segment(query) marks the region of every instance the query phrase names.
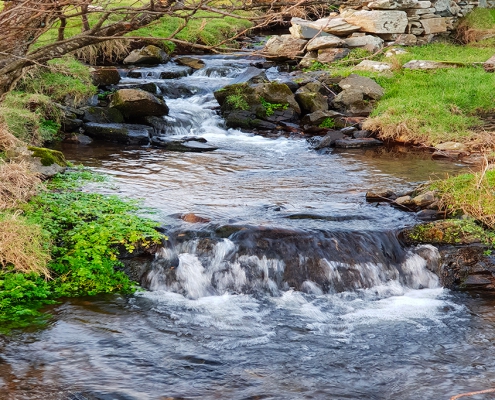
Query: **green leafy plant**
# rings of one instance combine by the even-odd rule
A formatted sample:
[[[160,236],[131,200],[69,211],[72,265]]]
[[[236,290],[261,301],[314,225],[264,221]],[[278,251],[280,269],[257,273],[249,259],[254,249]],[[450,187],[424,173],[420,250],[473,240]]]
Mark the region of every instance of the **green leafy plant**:
[[[328,117],[327,117],[320,123],[319,127],[322,128],[326,128],[330,129],[335,127],[335,122],[332,118]]]
[[[232,109],[237,110],[247,110],[249,109],[249,105],[246,100],[244,95],[242,93],[240,88],[237,88],[234,93],[226,97],[226,102]]]
[[[270,116],[274,114],[275,110],[285,110],[288,108],[289,104],[287,103],[283,104],[277,103],[272,103],[267,101],[262,97],[260,97],[260,101],[265,111],[266,116]]]

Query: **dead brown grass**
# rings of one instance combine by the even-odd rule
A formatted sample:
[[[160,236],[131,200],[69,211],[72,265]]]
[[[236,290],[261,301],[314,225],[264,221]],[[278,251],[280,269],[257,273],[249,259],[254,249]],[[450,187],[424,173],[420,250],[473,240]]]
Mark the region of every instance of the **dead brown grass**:
[[[22,144],[22,142],[10,133],[7,128],[4,124],[0,122],[0,151],[6,151],[16,147]]]
[[[29,164],[25,161],[15,162],[4,162],[0,161],[0,210],[3,210],[16,207],[20,203],[25,202],[31,197],[37,193],[41,183],[40,177],[29,168]]]
[[[127,39],[114,39],[116,40],[105,41],[97,44],[84,47],[81,49],[74,52],[76,58],[91,65],[97,65],[98,62],[107,62],[112,63],[119,62],[129,54],[129,47],[132,41]]]
[[[419,134],[417,129],[409,126],[408,121],[403,121],[399,123],[389,122],[385,121],[382,117],[368,118],[363,124],[363,129],[369,130],[376,133],[378,138],[382,140],[389,140],[404,143],[416,144],[428,142],[426,134],[423,136]]]
[[[49,279],[50,275],[47,265],[50,260],[50,255],[44,246],[46,239],[43,234],[40,226],[28,222],[23,218],[17,214],[8,214],[6,215],[0,215],[0,267],[4,268],[12,266],[17,271],[23,273],[34,273],[42,275]]]

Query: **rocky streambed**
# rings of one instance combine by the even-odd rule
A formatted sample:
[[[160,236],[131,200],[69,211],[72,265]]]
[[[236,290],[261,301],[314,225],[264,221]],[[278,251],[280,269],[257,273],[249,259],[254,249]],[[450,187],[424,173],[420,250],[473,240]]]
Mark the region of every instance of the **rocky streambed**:
[[[64,301],[49,308],[54,317],[46,329],[1,338],[0,387],[6,399],[180,399],[249,398],[288,399],[314,398],[387,399],[446,398],[455,394],[487,388],[493,380],[494,301],[490,297],[454,292],[443,288],[436,269],[441,263],[441,252],[432,245],[404,244],[398,232],[420,222],[416,215],[385,203],[381,206],[366,201],[365,192],[393,188],[396,193],[407,193],[432,175],[458,172],[464,167],[403,148],[374,147],[357,149],[322,146],[320,138],[312,144],[288,122],[264,120],[278,127],[265,136],[225,126],[214,92],[245,79],[258,61],[238,57],[210,56],[201,58],[204,67],[169,80],[168,73],[182,68],[171,64],[122,71],[118,90],[154,88],[152,95],[167,106],[166,116],[130,116],[137,108],[121,111],[121,121],[108,121],[110,98],[102,98],[75,122],[83,128],[89,124],[139,124],[149,134],[147,143],[129,140],[89,141],[80,136],[62,146],[66,158],[111,175],[113,184],[90,189],[142,199],[145,205],[153,208],[169,239],[153,260],[134,260],[127,269],[147,290],[130,297],[108,296]],[[157,138],[211,146],[213,151],[175,151],[154,143]],[[263,72],[277,86],[287,78],[272,68]],[[87,116],[96,109],[105,119],[90,122]],[[338,130],[317,126],[321,137]],[[352,138],[359,128],[338,133]],[[267,86],[257,86],[264,94]]]

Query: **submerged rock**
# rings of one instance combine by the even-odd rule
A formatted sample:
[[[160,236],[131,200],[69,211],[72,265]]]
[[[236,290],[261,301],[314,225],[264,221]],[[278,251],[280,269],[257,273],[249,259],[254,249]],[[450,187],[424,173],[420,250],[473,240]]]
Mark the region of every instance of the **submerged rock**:
[[[165,148],[165,149],[170,151],[185,152],[207,152],[216,150],[219,148],[206,144],[207,141],[203,138],[197,137],[184,137],[162,136],[156,136],[158,137],[153,137],[151,141],[153,145]]]
[[[205,62],[197,58],[185,56],[184,56],[173,59],[175,62],[181,65],[189,67],[195,70],[197,70],[201,69],[205,67]]]

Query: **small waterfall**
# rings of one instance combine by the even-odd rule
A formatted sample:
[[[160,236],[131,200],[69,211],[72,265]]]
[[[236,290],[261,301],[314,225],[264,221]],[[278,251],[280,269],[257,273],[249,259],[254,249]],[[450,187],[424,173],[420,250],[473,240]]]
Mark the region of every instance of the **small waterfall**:
[[[166,290],[180,293],[190,298],[196,298],[227,293],[264,293],[277,296],[282,292],[292,289],[312,294],[335,293],[367,289],[393,283],[413,289],[434,288],[439,286],[439,279],[426,268],[428,262],[439,258],[439,252],[432,246],[423,246],[418,250],[404,251],[393,232],[347,232],[301,231],[286,229],[245,227],[228,238],[217,238],[213,233],[208,237],[199,237],[180,241],[180,235],[170,238],[168,246],[159,253],[152,267],[145,275],[143,285],[153,290]]]

